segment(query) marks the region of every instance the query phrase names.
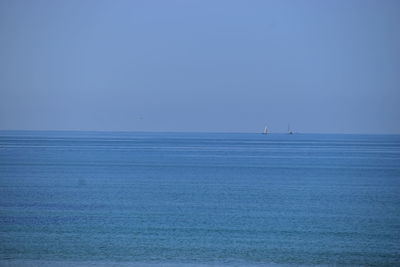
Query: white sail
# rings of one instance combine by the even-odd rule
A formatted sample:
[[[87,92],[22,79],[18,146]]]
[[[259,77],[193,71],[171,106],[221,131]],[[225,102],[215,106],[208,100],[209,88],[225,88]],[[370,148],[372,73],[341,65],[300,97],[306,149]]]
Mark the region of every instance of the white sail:
[[[290,125],[288,125],[288,134],[293,134],[293,131],[290,129]]]
[[[263,134],[267,134],[268,133],[268,129],[269,128],[265,127],[263,133]]]

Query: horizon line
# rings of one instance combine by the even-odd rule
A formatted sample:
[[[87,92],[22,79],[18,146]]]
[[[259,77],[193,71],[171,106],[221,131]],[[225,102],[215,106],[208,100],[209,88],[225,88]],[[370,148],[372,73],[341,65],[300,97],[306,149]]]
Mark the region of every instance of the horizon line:
[[[194,133],[203,134],[263,134],[262,130],[258,132],[256,131],[189,131],[170,131],[138,130],[68,130],[42,129],[38,130],[38,129],[34,130],[30,129],[0,129],[0,132],[80,132],[85,133],[96,132],[113,133],[111,132],[120,133],[179,133],[191,133],[196,134]],[[400,135],[400,133],[376,133],[356,132],[352,133],[338,132],[308,132],[294,131],[293,134],[324,134],[347,135]],[[278,134],[289,134],[286,130],[285,132],[270,132],[265,135]]]

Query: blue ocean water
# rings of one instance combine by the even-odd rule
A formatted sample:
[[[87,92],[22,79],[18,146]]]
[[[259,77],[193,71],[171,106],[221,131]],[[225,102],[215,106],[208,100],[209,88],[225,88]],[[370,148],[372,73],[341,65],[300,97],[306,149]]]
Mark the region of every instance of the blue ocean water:
[[[28,263],[39,265],[44,262],[57,263],[62,266],[68,262],[98,264],[106,267],[110,263],[123,266],[130,263],[140,265],[204,265],[341,266],[400,266],[400,135],[380,135],[254,134],[68,132],[22,132],[2,131],[0,135],[0,265]]]

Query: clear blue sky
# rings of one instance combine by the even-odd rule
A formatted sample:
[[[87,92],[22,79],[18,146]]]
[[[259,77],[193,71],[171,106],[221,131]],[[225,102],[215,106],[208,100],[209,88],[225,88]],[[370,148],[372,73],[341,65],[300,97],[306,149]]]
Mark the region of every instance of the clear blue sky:
[[[1,0],[0,8],[0,129],[53,130],[193,131],[260,132],[266,123],[273,132],[285,131],[289,122],[294,130],[302,132],[365,133],[400,133],[400,1],[337,0],[333,1],[255,1],[220,1],[206,0],[154,1],[150,0],[136,1],[39,0],[35,1]]]

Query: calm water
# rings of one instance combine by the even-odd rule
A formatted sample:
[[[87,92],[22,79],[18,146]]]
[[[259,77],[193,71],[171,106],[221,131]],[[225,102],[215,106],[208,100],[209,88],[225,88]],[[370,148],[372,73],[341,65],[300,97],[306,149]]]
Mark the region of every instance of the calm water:
[[[400,266],[400,136],[336,135],[302,135],[218,134],[33,132],[0,132],[0,265],[57,263],[61,266],[70,263],[109,265],[147,264],[194,265],[204,264],[233,265],[311,266],[315,265],[360,266]]]

